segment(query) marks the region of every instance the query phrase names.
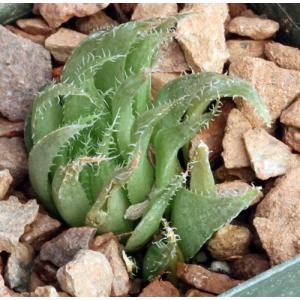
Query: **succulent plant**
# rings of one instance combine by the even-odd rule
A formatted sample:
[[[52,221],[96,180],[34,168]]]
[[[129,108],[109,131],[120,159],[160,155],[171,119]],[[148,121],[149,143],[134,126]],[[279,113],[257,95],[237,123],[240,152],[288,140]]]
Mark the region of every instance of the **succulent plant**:
[[[96,227],[99,233],[111,231],[117,234],[131,233],[124,249],[129,252],[136,251],[147,243],[159,229],[161,221],[164,216],[175,226],[180,241],[168,241],[163,248],[170,253],[181,251],[185,258],[195,255],[202,245],[218,228],[231,220],[250,204],[259,191],[255,187],[241,195],[232,195],[226,198],[220,197],[216,191],[208,160],[208,148],[201,143],[194,151],[194,156],[185,171],[178,159],[178,153],[198,131],[207,126],[220,110],[222,97],[240,97],[252,104],[268,123],[270,118],[267,110],[254,88],[246,81],[215,73],[186,74],[166,84],[160,91],[156,99],[151,99],[151,70],[161,46],[172,38],[172,31],[179,19],[186,16],[179,15],[175,17],[127,23],[91,34],[74,51],[65,66],[60,83],[51,83],[37,95],[26,121],[25,141],[29,154],[29,174],[32,185],[40,200],[48,210],[71,226],[87,225]],[[147,265],[153,260],[145,258],[145,278],[152,277],[169,266],[172,255],[163,256],[168,259],[152,272]],[[133,218],[127,218],[127,212],[139,208],[139,213]],[[156,250],[152,247],[147,257],[151,257]],[[156,158],[150,160],[149,152]],[[186,180],[190,176],[190,183]]]

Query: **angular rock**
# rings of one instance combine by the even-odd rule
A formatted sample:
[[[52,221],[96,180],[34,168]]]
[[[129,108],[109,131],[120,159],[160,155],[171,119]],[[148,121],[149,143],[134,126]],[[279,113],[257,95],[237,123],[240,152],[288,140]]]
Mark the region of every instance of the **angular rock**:
[[[66,22],[71,18],[75,16],[78,17],[83,17],[87,16],[92,15],[105,8],[110,4],[108,3],[89,3],[91,4],[85,3],[78,4],[72,3],[46,3],[42,4],[34,4],[34,12],[40,14],[52,28],[58,28],[62,24]]]
[[[23,138],[19,137],[8,138],[2,137],[0,140],[0,169],[8,169],[13,178],[14,185],[20,183],[24,178],[27,172],[27,156],[26,151],[24,145]]]
[[[22,122],[11,122],[5,119],[0,117],[0,137],[12,137],[19,136],[23,135],[24,127],[24,123]]]
[[[179,297],[180,295],[178,289],[171,284],[170,282],[156,279],[149,283],[142,291],[139,295],[139,297]]]
[[[289,167],[289,162],[291,158],[291,152],[289,147],[266,132],[264,129],[257,128],[248,130],[244,135],[244,139],[247,152],[250,159],[251,165],[256,174],[257,177],[262,180],[266,180],[270,178],[285,174]]]
[[[246,4],[242,3],[228,3],[230,17],[233,18],[234,18],[241,15],[242,12],[248,9]]]
[[[300,153],[300,129],[292,127],[285,127],[284,130],[283,142],[290,146],[293,150],[299,153]]]
[[[185,9],[181,12],[194,12],[195,14],[184,18],[178,22],[176,34],[185,56],[188,63],[194,71],[210,71],[222,73],[224,64],[229,56],[225,41],[225,32],[224,23],[228,16],[228,8],[226,3],[220,4],[206,3],[198,4],[194,3],[192,4],[185,4]]]
[[[151,92],[153,100],[155,100],[161,87],[165,85],[168,82],[179,77],[181,75],[178,73],[165,73],[155,72],[157,73],[152,73],[152,80],[151,84],[152,84],[151,88]]]
[[[243,139],[243,134],[252,128],[249,122],[240,111],[236,109],[232,109],[229,114],[226,125],[224,137],[222,142],[223,150],[222,155],[224,162],[225,167],[229,169],[232,168],[239,168],[246,167],[250,166],[250,163]]]
[[[75,256],[72,261],[69,262],[58,270],[57,274],[57,278],[62,289],[64,291],[68,293],[72,296],[81,297],[106,297],[110,296],[113,279],[113,275],[111,267],[107,259],[102,253],[91,250],[80,250]]]
[[[40,258],[42,261],[46,261],[50,262],[56,266],[60,267],[72,260],[74,256],[79,250],[84,249],[89,249],[91,241],[96,233],[96,229],[89,227],[74,227],[66,230],[56,237],[51,240],[47,242],[41,247],[40,254]]]
[[[249,252],[249,247],[251,240],[251,233],[247,227],[227,224],[216,232],[213,236],[208,243],[208,249],[213,257],[220,260],[229,260],[233,257],[245,255]]]
[[[19,243],[13,250],[7,262],[5,270],[5,279],[8,284],[10,288],[14,289],[20,292],[24,292],[28,290],[28,288],[30,281],[30,276],[32,263],[34,255],[34,250],[30,245]]]
[[[300,111],[300,99],[299,97],[296,101],[291,104],[288,108],[283,111],[280,117],[280,122],[286,125],[295,127],[300,128],[300,117],[299,119]]]
[[[224,135],[226,122],[231,110],[234,108],[234,103],[231,101],[224,101],[222,108],[221,113],[217,116],[210,122],[208,128],[204,128],[197,133],[191,140],[191,145],[195,145],[201,140],[208,146],[209,150],[209,157],[212,162],[219,156],[222,151],[222,142]]]
[[[151,72],[161,72],[174,73],[172,72],[180,73],[188,70],[189,68],[186,62],[185,58],[181,49],[177,42],[178,41],[173,40],[172,41],[168,43],[163,45],[159,51],[157,61],[153,67]]]
[[[106,243],[101,245],[101,247],[93,248],[92,249],[100,252],[104,254],[109,262],[113,273],[113,281],[112,285],[111,296],[119,297],[122,296],[127,296],[129,292],[130,285],[129,284],[129,278],[125,264],[121,257],[120,252],[120,248],[116,238],[112,238]]]
[[[42,244],[54,233],[60,228],[61,224],[58,220],[52,218],[46,214],[42,213],[38,213],[36,220],[26,228],[25,233],[22,235],[21,240],[22,241],[32,245],[35,250],[39,250]]]
[[[43,19],[39,18],[29,18],[25,19],[18,19],[16,22],[17,26],[26,32],[30,34],[37,35],[48,35],[52,33],[53,31],[53,29],[49,27]]]
[[[230,264],[231,269],[231,273],[233,277],[238,279],[245,280],[249,279],[269,269],[270,268],[270,264],[269,260],[266,255],[262,254],[254,254],[250,253],[243,256],[242,257],[232,261]]]
[[[175,3],[138,3],[135,8],[131,18],[131,20],[142,20],[146,19],[159,17],[161,18],[176,15],[178,11],[177,4]]]
[[[214,260],[210,265],[209,269],[210,271],[225,274],[230,275],[231,272],[230,267],[228,262],[224,261],[220,261]]]
[[[255,178],[255,174],[253,170],[249,167],[241,168],[237,168],[227,169],[223,164],[222,166],[215,170],[214,173],[215,180],[219,183],[221,182],[228,181],[240,180],[249,183],[253,182]]]
[[[95,251],[99,251],[98,250],[106,247],[111,241],[112,240],[116,240],[116,236],[111,232],[109,232],[104,234],[98,235],[96,236],[92,242],[90,248],[91,249]]]
[[[299,242],[300,230],[300,221],[299,217],[300,211],[300,166],[299,166],[292,169],[285,175],[277,180],[274,186],[257,207],[255,217],[253,223],[259,236],[260,240],[270,259],[272,265],[278,264],[291,258],[300,253],[300,246]]]
[[[51,35],[46,39],[45,44],[46,49],[48,49],[56,60],[59,62],[66,62],[66,61],[74,49],[87,35],[85,35],[76,31],[65,28],[60,28],[57,32]]]
[[[9,170],[7,169],[3,169],[5,170],[0,171],[0,200],[3,200],[8,191],[13,180],[12,175],[11,177]]]
[[[2,26],[0,26],[0,41],[1,47],[6,51],[0,51],[0,100],[0,113],[12,121],[23,120],[28,108],[31,104],[35,93],[51,79],[51,62],[49,52],[41,46],[19,37],[9,31]],[[34,79],[32,76],[34,73]]]
[[[59,297],[59,295],[56,290],[53,286],[39,286],[41,287],[37,287],[33,293],[31,293],[31,297]]]
[[[93,15],[77,19],[76,24],[76,29],[80,32],[84,34],[89,34],[94,31],[97,31],[101,29],[117,25],[119,23],[118,22],[109,17],[105,12],[101,11],[99,11],[99,12]]]
[[[8,200],[4,201],[0,201],[0,252],[5,251],[11,253],[19,241],[19,239],[24,232],[25,226],[32,223],[35,219],[37,215],[39,207],[35,200],[31,200],[24,204],[21,204],[16,197],[11,196]]]
[[[255,40],[264,40],[272,37],[279,29],[279,23],[269,19],[255,18],[251,18],[239,16],[230,21],[227,27],[228,31],[232,33],[239,34],[237,35],[248,37]]]
[[[250,82],[257,90],[263,102],[265,103],[269,110],[271,115],[272,121],[275,121],[280,115],[283,110],[293,101],[300,91],[300,71],[283,69],[278,67],[273,63],[260,58],[245,57],[231,63],[229,70],[230,75],[240,77]],[[236,100],[237,106],[254,127],[262,127],[264,124],[260,116],[251,105],[242,100]]]
[[[18,36],[31,41],[32,42],[42,45],[44,45],[45,40],[46,38],[46,36],[42,35],[36,35],[30,34],[14,26],[8,25],[6,25],[5,28],[9,30],[11,32]]]
[[[265,48],[266,41],[244,40],[226,40],[226,45],[229,51],[229,61],[231,62],[234,60],[242,58],[246,56],[255,57],[263,57]]]
[[[193,289],[189,289],[185,294],[185,297],[215,297],[215,295],[213,294],[208,293],[195,289],[191,288]]]
[[[270,42],[265,45],[265,54],[267,58],[268,59],[274,62],[280,67],[288,69],[296,70],[300,71],[300,50],[297,48],[284,45],[279,43],[274,42]]]
[[[179,263],[177,266],[177,276],[186,283],[198,289],[211,293],[215,294],[219,294],[239,284],[240,282],[239,280],[235,280],[226,275],[218,273],[212,272],[199,265]]]

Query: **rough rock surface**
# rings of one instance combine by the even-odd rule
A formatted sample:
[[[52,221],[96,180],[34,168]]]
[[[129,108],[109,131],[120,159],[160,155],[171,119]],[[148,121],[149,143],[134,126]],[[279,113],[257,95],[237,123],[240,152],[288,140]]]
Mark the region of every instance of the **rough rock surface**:
[[[65,22],[66,22],[71,18],[75,16],[78,17],[83,17],[94,14],[103,9],[107,7],[110,3],[89,3],[91,4],[85,3],[78,4],[70,3],[48,3],[40,4],[34,4],[34,10],[36,13],[40,13],[49,25],[51,27],[56,28]]]
[[[32,42],[42,45],[44,45],[44,44],[46,37],[47,36],[41,35],[36,35],[30,34],[22,30],[17,27],[10,25],[6,25],[5,28],[9,30],[11,32],[20,37],[31,41]]]
[[[45,46],[51,53],[56,60],[60,62],[66,62],[66,61],[74,49],[87,35],[78,32],[70,29],[64,28],[60,28],[57,32],[48,37],[45,42]]]
[[[27,172],[27,156],[22,137],[18,137],[8,138],[2,137],[0,140],[0,169],[8,169],[13,178],[14,185],[20,183],[24,178]]]
[[[177,42],[178,41],[173,40],[172,41],[162,46],[159,51],[157,60],[156,64],[152,67],[152,72],[167,72],[171,73],[173,72],[180,73],[188,70],[189,68],[186,62],[185,58],[181,49]]]
[[[64,265],[71,260],[78,251],[82,249],[89,249],[90,243],[94,236],[96,231],[94,228],[88,227],[75,227],[66,230],[56,237],[49,241],[44,244],[41,249],[40,254],[40,259],[43,261],[48,261],[54,264],[55,266],[60,267]]]
[[[9,287],[14,289],[20,292],[24,292],[28,290],[30,279],[30,275],[32,263],[34,255],[34,250],[30,245],[19,243],[13,250],[7,262],[5,270],[5,279],[9,286]]]
[[[208,146],[209,150],[209,157],[211,161],[212,161],[218,157],[222,151],[222,142],[224,135],[226,122],[229,115],[231,111],[234,107],[234,103],[230,101],[224,101],[223,104],[222,109],[220,114],[214,118],[214,120],[209,123],[209,127],[203,129],[192,138],[191,143],[192,145],[196,144],[201,140]]]
[[[30,34],[37,35],[48,35],[52,33],[53,31],[54,30],[50,28],[43,19],[39,18],[28,18],[24,19],[18,19],[16,22],[17,26],[26,32]]]
[[[248,130],[244,135],[244,142],[245,140],[246,149],[250,159],[251,165],[256,174],[259,179],[266,180],[270,178],[285,174],[289,167],[289,162],[291,158],[291,153],[290,148],[279,140],[267,133],[264,129],[258,128]]]
[[[24,127],[24,123],[22,122],[11,122],[5,119],[0,117],[0,137],[10,137],[21,136],[23,133]]]
[[[241,180],[245,182],[250,183],[255,179],[255,174],[253,170],[249,167],[241,168],[237,168],[227,169],[223,164],[222,166],[215,170],[214,172],[214,176],[217,182],[218,183],[222,182],[227,181]]]
[[[53,286],[39,286],[41,287],[37,287],[33,293],[30,295],[33,297],[59,297],[59,295],[56,290]]]
[[[227,47],[229,51],[229,61],[231,62],[234,60],[242,58],[246,56],[255,57],[263,57],[264,55],[265,44],[266,42],[265,41],[245,40],[227,40],[226,43]]]
[[[93,15],[82,18],[77,19],[76,24],[76,29],[80,32],[84,34],[89,34],[94,31],[109,27],[114,26],[118,24],[118,22],[110,18],[105,12],[101,11],[99,11],[99,12]]]
[[[242,257],[232,261],[230,264],[231,270],[231,275],[235,278],[243,280],[246,280],[251,278],[265,271],[270,268],[270,264],[269,260],[266,255],[262,254],[255,254],[251,253],[243,256]]]
[[[290,146],[293,150],[299,153],[300,153],[300,129],[292,127],[286,127],[284,130],[284,134],[283,139],[284,143],[285,143]]]
[[[26,112],[32,102],[34,94],[51,79],[51,62],[49,52],[41,46],[19,37],[9,31],[0,25],[0,41],[1,47],[6,50],[0,52],[0,96],[1,100],[0,105],[0,113],[12,121],[23,120]],[[32,74],[34,74],[34,79],[33,81]]]
[[[195,14],[184,18],[178,22],[177,29],[177,38],[184,52],[187,61],[194,71],[213,71],[222,73],[224,64],[229,56],[225,41],[225,32],[224,23],[228,16],[228,9],[227,4],[211,4],[213,3],[195,4],[186,4],[184,10],[181,12],[194,12]]]
[[[3,200],[8,191],[13,180],[13,179],[8,169],[5,169],[0,171],[0,200]]]
[[[1,274],[0,275],[0,297],[14,297],[18,296],[18,294],[14,292],[15,291],[9,289],[5,284],[4,280]]]
[[[208,245],[208,249],[213,257],[220,260],[227,260],[233,257],[244,255],[249,252],[249,247],[251,240],[251,233],[248,228],[242,226],[227,224],[216,232],[213,237],[209,240]]]
[[[149,283],[142,291],[139,295],[139,297],[178,297],[180,296],[179,292],[170,282],[166,281],[158,280],[158,279]]]
[[[274,21],[269,19],[255,18],[251,18],[239,16],[230,21],[227,27],[228,31],[232,33],[239,34],[237,35],[248,37],[255,40],[264,40],[269,38],[273,36],[279,29],[279,24]]]
[[[153,100],[155,100],[161,87],[165,85],[168,81],[170,81],[179,77],[181,75],[178,73],[168,73],[154,72],[156,73],[152,73],[152,80],[151,84],[152,84],[151,88],[151,92]]]
[[[250,166],[250,163],[243,139],[243,134],[252,128],[249,122],[243,115],[240,111],[236,109],[232,109],[228,116],[224,137],[222,142],[223,150],[222,155],[224,162],[225,168],[239,168],[246,167]]]
[[[176,15],[178,11],[177,4],[175,3],[138,3],[135,8],[131,18],[133,20],[137,20],[153,18],[158,17],[166,17]]]
[[[291,104],[288,108],[283,111],[280,117],[280,122],[286,125],[295,127],[300,128],[300,117],[299,119],[300,111],[300,99],[299,97],[296,101]]]
[[[190,289],[185,293],[185,297],[215,297],[215,295],[195,289]]]
[[[39,250],[41,246],[47,239],[51,237],[52,234],[58,230],[61,225],[61,223],[57,220],[52,218],[46,214],[42,213],[38,213],[36,220],[31,224],[26,227],[25,233],[21,236],[21,241],[25,242],[33,246],[35,250]]]
[[[275,63],[264,60],[260,58],[245,57],[231,63],[229,70],[230,75],[240,77],[250,82],[256,88],[262,99],[269,109],[273,122],[279,117],[281,113],[294,99],[300,91],[300,71],[290,70],[277,67]],[[237,105],[243,114],[250,122],[255,127],[262,127],[264,124],[260,116],[251,105],[242,100],[236,100]]]
[[[274,42],[270,42],[265,45],[265,54],[268,59],[274,62],[280,67],[288,69],[296,70],[300,71],[300,50],[297,48],[292,47],[284,45],[279,43]]]
[[[211,293],[215,294],[219,294],[235,286],[241,282],[239,280],[235,280],[226,275],[212,272],[199,265],[179,263],[177,266],[177,276],[182,280],[188,284],[198,289]]]
[[[0,251],[5,251],[11,253],[16,245],[17,245],[21,236],[24,232],[25,226],[32,223],[35,219],[37,215],[39,207],[35,200],[31,200],[22,205],[16,197],[11,196],[8,200],[4,201],[0,201]]]
[[[247,10],[247,5],[243,3],[228,3],[230,17],[233,18],[238,17],[236,16],[240,16],[243,11]]]
[[[258,206],[256,212],[255,217],[253,222],[264,249],[266,250],[272,264],[278,264],[295,256],[300,253],[300,246],[299,242],[300,232],[300,221],[299,217],[300,213],[300,166],[299,166],[292,169],[285,175],[277,180],[275,185]]]
[[[63,290],[73,296],[80,297],[106,297],[110,296],[113,279],[113,275],[111,267],[105,256],[101,253],[91,250],[80,250],[75,256],[72,261],[69,262],[58,270],[57,274],[57,278],[62,289]]]

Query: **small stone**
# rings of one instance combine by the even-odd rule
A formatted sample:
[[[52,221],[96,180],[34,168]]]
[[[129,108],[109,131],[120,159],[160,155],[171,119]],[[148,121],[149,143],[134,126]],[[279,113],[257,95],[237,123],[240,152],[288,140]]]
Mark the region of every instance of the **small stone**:
[[[248,9],[246,4],[242,3],[229,3],[228,5],[229,9],[229,13],[231,18],[234,18],[241,15],[242,12]]]
[[[48,35],[52,33],[53,31],[54,30],[50,28],[43,19],[39,18],[29,18],[25,19],[18,19],[16,22],[17,26],[26,32],[30,34],[37,35]]]
[[[113,280],[112,285],[111,296],[117,297],[126,296],[128,295],[130,286],[129,283],[129,277],[127,272],[126,267],[121,257],[120,252],[120,247],[115,237],[106,243],[101,246],[102,247],[92,248],[92,249],[103,253],[109,262],[113,273]]]
[[[235,168],[227,169],[223,164],[222,166],[215,170],[214,172],[214,176],[217,182],[218,183],[226,181],[230,181],[239,180],[249,183],[254,182],[252,181],[256,178],[254,171],[249,167],[239,168]]]
[[[91,244],[90,249],[97,251],[102,248],[107,247],[105,246],[111,242],[111,240],[116,239],[115,235],[111,232],[109,232],[104,234],[98,235],[94,238]]]
[[[280,122],[286,125],[291,126],[298,128],[300,128],[300,117],[299,119],[300,111],[300,99],[299,97],[296,101],[291,104],[288,108],[283,111],[280,117]]]
[[[72,261],[69,262],[58,270],[57,274],[57,278],[63,291],[68,292],[71,296],[80,297],[106,297],[110,296],[113,279],[113,273],[110,265],[107,259],[102,253],[90,250],[80,250],[75,256]]]
[[[11,32],[20,37],[31,41],[32,42],[42,45],[44,45],[45,40],[46,38],[46,36],[42,35],[33,35],[26,32],[14,26],[8,25],[6,25],[5,28],[9,30]]]
[[[231,271],[230,267],[228,263],[229,262],[223,261],[213,261],[210,266],[209,269],[210,271],[225,274],[230,275]]]
[[[299,153],[300,153],[300,129],[292,127],[285,127],[284,130],[283,142],[290,146],[293,150]]]
[[[33,273],[34,271],[38,277],[39,275],[40,280],[41,280],[46,284],[56,285],[57,281],[56,275],[58,268],[49,262],[47,262],[41,261],[39,256],[37,256],[34,261],[33,268]]]
[[[57,32],[51,35],[46,39],[45,44],[46,49],[48,49],[56,60],[59,62],[66,62],[66,61],[74,49],[87,35],[85,35],[76,31],[65,28],[60,28]]]
[[[156,279],[149,283],[142,291],[139,295],[139,297],[179,297],[180,295],[178,289],[171,284],[170,282]]]
[[[48,51],[41,46],[28,40],[19,37],[9,31],[0,25],[0,41],[1,47],[6,51],[0,51],[0,67],[1,71],[0,76],[0,113],[5,117],[12,121],[17,121],[24,120],[25,115],[34,98],[34,94],[51,79],[51,59]]]
[[[56,290],[53,286],[39,286],[41,287],[37,287],[33,293],[32,292],[31,297],[59,297],[59,295]]]
[[[238,259],[234,260],[230,263],[232,275],[233,277],[238,279],[245,280],[249,279],[269,269],[270,268],[270,264],[269,260],[266,255],[260,254],[254,254],[250,253],[250,254],[245,255]]]
[[[251,240],[251,233],[248,228],[242,226],[227,224],[216,232],[213,236],[208,243],[208,249],[213,257],[220,260],[229,260],[233,257],[244,255],[248,253]]]
[[[76,24],[76,29],[80,32],[84,34],[89,34],[94,31],[97,31],[101,29],[118,25],[118,22],[109,17],[105,12],[101,11],[99,11],[99,12],[93,15],[77,19]]]
[[[74,256],[79,250],[84,249],[89,249],[91,241],[96,233],[96,229],[91,227],[75,227],[66,230],[56,237],[51,240],[47,242],[41,247],[40,254],[40,259],[43,261],[47,261],[53,263],[55,266],[60,267],[72,260]]]
[[[8,138],[2,137],[0,140],[0,169],[8,169],[13,178],[14,185],[20,183],[24,178],[27,173],[27,156],[26,151],[24,145],[23,138],[19,137]]]
[[[300,91],[300,71],[289,70],[278,67],[273,63],[260,58],[245,57],[234,61],[230,64],[229,71],[230,75],[239,77],[248,81],[255,87],[263,101],[269,110],[273,122],[280,116],[282,111],[293,101]],[[259,113],[248,103],[246,101],[237,99],[236,103],[239,109],[249,121],[253,127],[260,127],[265,125]]]
[[[225,41],[225,32],[224,23],[228,16],[228,8],[226,3],[218,4],[206,3],[198,4],[194,3],[192,4],[185,4],[185,8],[181,12],[193,12],[194,14],[186,17],[178,22],[177,27],[176,36],[183,51],[187,61],[194,71],[210,71],[222,73],[224,64],[227,60],[229,56]]]
[[[18,246],[19,239],[24,232],[25,226],[32,223],[35,219],[37,215],[39,207],[35,200],[29,200],[26,204],[21,204],[16,197],[11,196],[8,200],[4,201],[0,201],[0,252],[5,251],[11,253],[17,244]]]
[[[239,284],[240,282],[239,280],[235,280],[224,274],[212,272],[199,265],[187,264],[181,263],[177,263],[177,276],[186,283],[198,289],[211,293],[215,294],[219,294],[224,292],[229,289]]]
[[[178,11],[177,4],[175,3],[138,3],[135,8],[131,18],[131,20],[143,20],[151,18],[158,18],[156,17],[162,18],[176,15]]]
[[[268,19],[256,18],[252,18],[240,16],[231,20],[227,27],[228,31],[232,33],[239,34],[237,35],[248,37],[255,40],[264,40],[272,37],[279,29],[279,24],[275,21]]]
[[[224,137],[222,142],[223,148],[222,156],[223,158],[225,167],[229,169],[232,168],[239,168],[246,167],[250,166],[250,163],[243,139],[243,134],[252,128],[249,122],[243,115],[240,111],[236,109],[232,109],[228,115],[227,124],[226,124]]]
[[[208,293],[195,289],[190,289],[185,293],[185,297],[215,297],[215,295],[213,294]]]
[[[179,73],[187,71],[189,68],[186,62],[185,58],[181,49],[177,42],[178,41],[173,40],[170,42],[165,44],[160,48],[156,62],[152,69],[152,72],[156,72]]]
[[[261,242],[269,257],[272,265],[281,263],[295,256],[300,253],[300,246],[299,242],[300,230],[300,221],[299,217],[300,213],[300,166],[290,169],[288,173],[277,180],[274,187],[271,190],[259,204],[257,207],[255,217],[253,222]]]
[[[33,257],[34,257],[34,252],[33,248],[29,245],[24,244],[20,242],[13,250],[10,256],[9,256],[5,270],[5,279],[8,284],[10,288],[14,289],[20,292],[24,292],[27,291],[30,281],[30,275]]]
[[[36,220],[31,224],[27,226],[27,227],[24,234],[22,235],[21,240],[22,241],[32,245],[35,250],[40,250],[40,248],[45,241],[54,233],[60,228],[61,224],[58,220],[52,218],[46,214],[42,213],[38,213]]]
[[[222,108],[221,113],[219,114],[210,122],[208,127],[201,130],[193,137],[191,141],[191,145],[197,145],[201,139],[207,145],[209,149],[209,157],[211,161],[215,161],[220,155],[222,151],[222,142],[224,135],[224,129],[229,115],[231,111],[234,107],[234,103],[231,101],[224,101]]]
[[[300,50],[297,48],[284,45],[279,43],[274,42],[270,42],[265,45],[265,54],[267,58],[268,59],[274,62],[280,67],[288,69],[296,70],[300,71]]]
[[[9,170],[7,169],[3,169],[5,170],[0,171],[0,200],[4,199],[8,191],[13,180],[12,175],[11,177]]]
[[[92,15],[105,8],[110,4],[108,3],[89,3],[91,4],[85,3],[78,4],[70,3],[46,3],[42,4],[34,4],[34,13],[40,13],[41,15],[52,28],[58,28],[62,24],[66,22],[74,16],[79,17],[83,17],[87,16]]]
[[[18,136],[22,136],[24,131],[24,123],[22,122],[11,122],[5,119],[0,117],[0,137],[9,137],[7,138]]]
[[[291,152],[289,147],[266,132],[264,129],[257,128],[255,129],[251,129],[244,134],[244,138],[246,149],[250,159],[251,165],[256,174],[257,177],[262,180],[266,180],[270,178],[285,174],[289,167],[289,162],[291,158]]]
[[[263,57],[264,55],[264,51],[266,42],[265,41],[245,40],[227,40],[226,43],[230,55],[229,58],[230,63],[234,60],[242,58],[246,56],[255,57]]]
[[[181,75],[178,73],[167,73],[155,72],[157,73],[152,73],[152,80],[151,84],[152,84],[151,88],[151,92],[153,100],[155,101],[156,98],[160,89],[168,82],[179,77]]]

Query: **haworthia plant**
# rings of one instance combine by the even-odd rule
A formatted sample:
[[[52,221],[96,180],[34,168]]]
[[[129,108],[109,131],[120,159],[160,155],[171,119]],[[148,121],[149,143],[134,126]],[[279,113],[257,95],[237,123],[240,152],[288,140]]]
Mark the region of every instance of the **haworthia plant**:
[[[32,185],[41,201],[48,210],[71,226],[87,225],[96,227],[99,233],[110,231],[128,236],[125,247],[126,251],[133,252],[145,246],[154,236],[159,229],[162,218],[168,218],[179,239],[168,239],[161,243],[151,244],[144,260],[144,278],[149,279],[166,270],[172,271],[178,259],[189,258],[195,255],[208,238],[219,228],[239,214],[257,196],[258,190],[253,188],[243,194],[225,198],[220,197],[216,191],[208,160],[208,150],[204,144],[199,144],[194,150],[186,171],[178,158],[178,153],[198,131],[207,126],[220,110],[222,97],[240,97],[254,106],[268,124],[270,120],[269,113],[253,87],[247,82],[240,79],[214,73],[203,73],[184,75],[163,86],[156,99],[151,99],[151,69],[162,45],[170,41],[176,22],[185,15],[174,17],[127,23],[91,34],[75,50],[64,67],[61,83],[47,85],[36,97],[26,121],[25,143],[29,153],[29,173]],[[153,259],[159,259],[161,264],[153,264]],[[155,159],[150,159],[150,151]]]

